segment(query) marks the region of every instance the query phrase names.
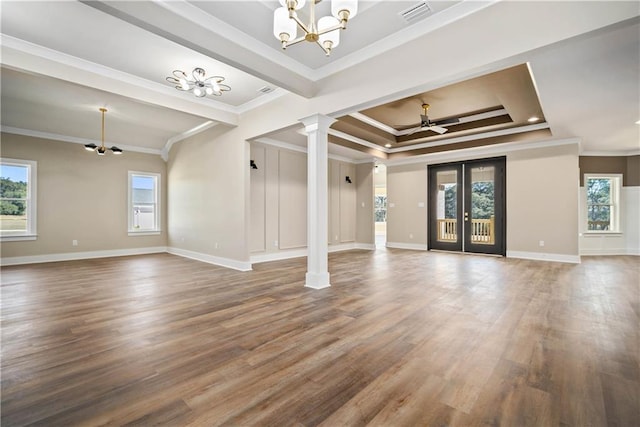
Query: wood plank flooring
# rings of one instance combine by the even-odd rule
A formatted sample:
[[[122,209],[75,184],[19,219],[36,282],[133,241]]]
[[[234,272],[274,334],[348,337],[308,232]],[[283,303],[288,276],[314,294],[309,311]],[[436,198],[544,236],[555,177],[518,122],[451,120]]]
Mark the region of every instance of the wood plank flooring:
[[[1,422],[3,427],[31,425],[56,426],[86,425],[251,426],[632,426],[640,425],[640,265],[638,257],[585,257],[580,265],[385,249],[330,254],[331,287],[323,290],[304,289],[306,258],[255,265],[252,272],[238,272],[166,254],[7,267],[1,268],[1,395]]]

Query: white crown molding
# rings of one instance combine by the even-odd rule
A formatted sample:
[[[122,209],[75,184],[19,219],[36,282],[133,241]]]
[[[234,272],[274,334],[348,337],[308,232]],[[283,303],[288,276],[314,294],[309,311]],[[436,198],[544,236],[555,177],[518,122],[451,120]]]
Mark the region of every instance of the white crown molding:
[[[580,138],[570,138],[570,139],[536,141],[523,142],[515,144],[511,142],[490,145],[436,153],[426,154],[395,160],[379,160],[379,162],[388,166],[397,166],[421,163],[425,164],[442,163],[450,161],[454,161],[477,158],[488,156],[502,155],[517,151],[572,145],[579,145]]]
[[[32,130],[5,126],[0,126],[0,131],[6,133],[33,137],[58,141],[85,145],[92,143],[100,146],[103,142],[96,140],[76,137]],[[109,146],[116,145],[124,151],[136,152],[148,154],[162,155],[162,150],[136,146],[126,145],[105,141],[105,146]]]
[[[307,148],[291,144],[276,140],[271,138],[263,137],[264,138],[259,138],[251,142],[258,143],[288,150],[308,154]],[[370,160],[362,161],[358,161],[345,157],[333,154],[328,154],[328,158],[334,160],[340,161],[353,164],[370,162]]]
[[[483,133],[443,139],[409,146],[389,149],[391,153],[410,151],[437,146],[447,145],[456,143],[491,138],[508,135],[512,135],[544,129],[548,129],[549,125],[545,122],[540,124],[528,125],[518,127],[487,132]]]
[[[187,98],[170,86],[152,81],[102,65],[4,34],[0,34],[0,45],[4,49],[12,49],[23,54],[53,62],[107,79],[127,84],[171,99],[172,109],[198,115],[231,125],[238,125],[238,115],[258,106],[263,105],[287,93],[286,91],[282,90],[262,95],[239,106],[232,106],[211,98]],[[17,69],[22,69],[48,75],[38,69],[34,69],[32,64],[27,64],[25,60],[7,61],[7,52],[3,50],[3,63]],[[141,97],[119,91],[101,87],[96,89],[106,90],[110,92],[133,98],[141,99]],[[71,75],[55,75],[55,77],[74,83],[81,83],[76,79],[70,79]],[[149,99],[142,99],[148,102],[166,107],[166,98],[162,103]],[[87,86],[95,87],[88,82]]]
[[[212,121],[208,121],[199,125],[180,134],[174,136],[168,139],[167,142],[161,151],[161,156],[165,162],[168,161],[170,149],[176,143],[190,137],[200,133],[213,127],[219,123]]]
[[[278,148],[281,148],[302,153],[307,153],[307,148],[300,146],[283,142],[281,141],[266,137],[262,137],[257,139],[251,142],[254,142],[271,146]]]
[[[368,124],[376,128],[393,135],[398,137],[398,131],[392,127],[387,125],[372,118],[361,113],[357,112],[353,112],[348,115],[366,124]]]
[[[501,0],[487,0],[485,1],[462,1],[440,12],[435,16],[431,16],[423,20],[418,24],[411,25],[405,29],[392,34],[353,53],[345,56],[324,66],[314,70],[313,74],[306,75],[316,81],[345,70],[362,62],[380,55],[403,44],[407,43],[417,38],[432,32],[499,2]]]
[[[606,157],[611,157],[620,156],[624,157],[640,155],[640,150],[634,149],[635,150],[616,151],[618,152],[612,151],[581,151],[579,156],[583,156],[587,157],[591,156]]]
[[[270,61],[284,66],[291,71],[314,82],[318,81],[379,55],[398,46],[441,28],[492,5],[500,0],[470,1],[462,1],[438,13],[436,17],[432,16],[425,19],[419,24],[412,25],[402,30],[388,36],[357,51],[316,69],[307,66],[271,46],[248,35],[234,27],[190,4],[185,0],[178,0],[167,2],[154,0],[156,4],[196,25],[209,31],[213,31],[223,38],[234,41],[257,55]]]
[[[340,131],[331,128],[328,130],[328,134],[351,142],[386,153],[394,152],[392,150],[378,145],[362,139]]]
[[[370,125],[395,136],[404,136],[410,134],[415,130],[411,129],[407,129],[399,131],[390,126],[389,126],[363,114],[356,112],[348,115],[362,122]],[[496,117],[508,114],[505,108],[462,117],[459,118],[459,122],[455,123],[455,125]]]
[[[162,1],[154,0],[156,4],[175,14],[204,29],[210,31],[214,28],[216,33],[225,38],[233,41],[249,50],[253,53],[273,62],[280,64],[292,71],[303,76],[308,77],[313,74],[313,70],[281,52],[277,51],[270,46],[248,35],[234,27],[196,7],[185,0]]]

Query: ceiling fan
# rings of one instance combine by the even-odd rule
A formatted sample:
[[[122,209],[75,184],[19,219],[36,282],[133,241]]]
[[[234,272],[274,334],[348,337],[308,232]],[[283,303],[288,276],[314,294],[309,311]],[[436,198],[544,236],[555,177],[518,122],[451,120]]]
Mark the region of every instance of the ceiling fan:
[[[402,131],[402,135],[410,135],[416,132],[429,130],[435,132],[439,134],[443,134],[449,130],[441,125],[444,125],[458,123],[460,119],[456,118],[452,118],[434,122],[429,119],[428,114],[429,104],[423,102],[422,106],[423,110],[423,114],[420,115],[421,119],[420,125],[418,127],[412,128]]]

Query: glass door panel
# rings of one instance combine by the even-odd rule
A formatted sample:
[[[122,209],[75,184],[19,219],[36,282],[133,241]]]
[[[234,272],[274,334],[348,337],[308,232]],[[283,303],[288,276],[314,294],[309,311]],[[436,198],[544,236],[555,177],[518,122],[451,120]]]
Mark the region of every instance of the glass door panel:
[[[461,222],[462,202],[462,193],[458,190],[461,188],[462,176],[460,164],[438,168],[430,168],[430,214],[432,224],[429,235],[429,247],[434,249],[451,250],[461,250],[462,246]]]
[[[505,158],[465,162],[465,198],[464,231],[465,238],[464,251],[469,252],[497,254],[504,254],[503,232],[504,228],[504,209],[503,204],[504,174]]]

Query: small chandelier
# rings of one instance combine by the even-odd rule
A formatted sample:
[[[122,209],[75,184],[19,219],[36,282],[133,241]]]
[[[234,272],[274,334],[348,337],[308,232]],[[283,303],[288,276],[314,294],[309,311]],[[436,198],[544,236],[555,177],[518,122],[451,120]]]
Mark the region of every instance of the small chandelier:
[[[309,0],[310,5],[309,12],[309,24],[305,25],[298,17],[296,11],[302,9],[305,5],[307,0],[280,0],[281,7],[274,10],[274,35],[281,43],[283,49],[303,41],[316,42],[328,57],[333,49],[338,46],[340,37],[340,29],[346,29],[347,21],[357,15],[357,0],[331,0],[332,16],[325,16],[319,19],[316,25],[315,16],[315,5],[319,0]],[[301,37],[297,38],[297,27],[301,28],[304,33]]]
[[[105,137],[105,112],[107,112],[107,108],[99,108],[102,114],[102,125],[101,142],[101,146],[97,146],[93,143],[83,145],[87,151],[96,151],[98,155],[103,156],[107,150],[112,151],[114,155],[119,155],[123,153],[123,150],[113,145],[111,148],[106,148],[104,143]]]
[[[192,91],[196,97],[202,97],[209,95],[221,96],[223,91],[224,92],[232,90],[229,86],[221,83],[226,78],[219,76],[213,76],[205,79],[205,70],[201,68],[195,68],[192,72],[190,78],[184,71],[178,70],[173,71],[173,76],[167,77],[166,80],[171,84],[175,85],[176,89],[183,91]]]

